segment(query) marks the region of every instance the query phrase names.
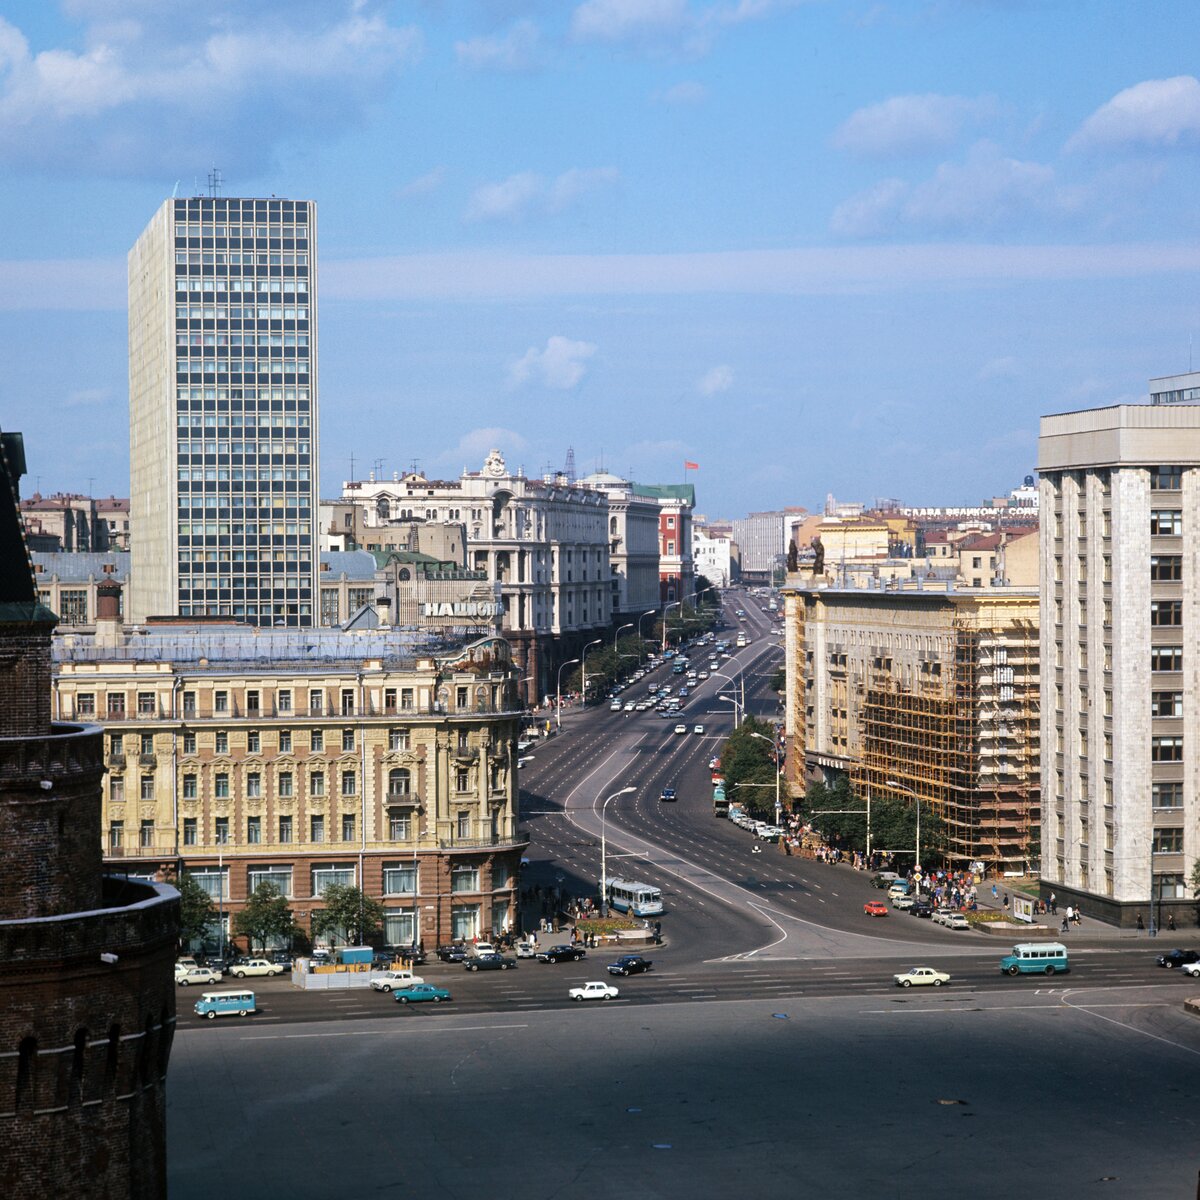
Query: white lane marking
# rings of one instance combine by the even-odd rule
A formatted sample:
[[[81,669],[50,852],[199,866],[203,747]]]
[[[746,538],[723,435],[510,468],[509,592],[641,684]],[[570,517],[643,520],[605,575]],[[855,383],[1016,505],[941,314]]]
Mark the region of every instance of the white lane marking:
[[[438,1032],[461,1032],[504,1029],[522,1029],[530,1027],[525,1024],[506,1024],[467,1027],[449,1026],[423,1026],[419,1028],[394,1028],[357,1031],[334,1031],[313,1033],[280,1035],[272,1034],[263,1036],[247,1035],[239,1040],[297,1040],[327,1037],[349,1037],[378,1036],[382,1034],[414,1034]]]

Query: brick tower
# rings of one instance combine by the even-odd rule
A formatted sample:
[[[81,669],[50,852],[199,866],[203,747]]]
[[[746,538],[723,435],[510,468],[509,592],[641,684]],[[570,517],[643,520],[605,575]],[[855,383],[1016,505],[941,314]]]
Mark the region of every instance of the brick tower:
[[[175,1016],[172,963],[178,927],[178,894],[170,887],[103,877],[101,860],[102,735],[98,727],[51,721],[51,634],[58,618],[39,603],[18,509],[17,481],[25,469],[21,435],[0,433],[0,1191],[10,1200],[72,1195],[82,1197],[161,1197],[166,1195],[165,1080]]]

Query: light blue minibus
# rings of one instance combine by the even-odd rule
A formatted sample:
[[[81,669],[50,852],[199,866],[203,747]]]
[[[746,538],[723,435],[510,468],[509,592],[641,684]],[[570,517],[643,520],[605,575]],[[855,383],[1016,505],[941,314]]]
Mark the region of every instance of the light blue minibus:
[[[239,990],[240,991],[204,992],[194,1006],[194,1012],[211,1020],[220,1015],[233,1015],[246,1016],[256,1011],[256,999],[253,991]]]
[[[1001,959],[1000,968],[1002,972],[1013,976],[1023,973],[1036,973],[1048,975],[1069,971],[1068,953],[1066,947],[1059,943],[1043,942],[1045,943],[1021,943],[1014,946],[1012,952]]]

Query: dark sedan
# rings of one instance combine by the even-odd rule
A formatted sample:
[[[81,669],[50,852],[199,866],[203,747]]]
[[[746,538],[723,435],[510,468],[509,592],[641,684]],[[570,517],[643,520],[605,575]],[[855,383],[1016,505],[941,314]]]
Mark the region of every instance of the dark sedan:
[[[546,963],[553,963],[577,961],[585,957],[585,950],[582,946],[562,945],[557,945],[538,952],[536,956],[537,960]]]
[[[505,971],[518,965],[515,959],[505,957],[499,954],[482,954],[468,957],[463,964],[466,969],[473,972],[484,970],[501,970]]]
[[[918,900],[913,903],[909,910],[910,915],[928,919],[932,917],[933,907],[930,902],[923,900]]]
[[[626,955],[620,957],[606,968],[609,974],[625,976],[646,972],[652,970],[652,961],[637,955]]]
[[[456,944],[437,947],[436,956],[440,961],[448,963],[463,963],[468,956],[465,946]]]
[[[1158,966],[1166,968],[1176,968],[1200,961],[1200,952],[1194,950],[1174,949],[1159,956],[1156,961]]]

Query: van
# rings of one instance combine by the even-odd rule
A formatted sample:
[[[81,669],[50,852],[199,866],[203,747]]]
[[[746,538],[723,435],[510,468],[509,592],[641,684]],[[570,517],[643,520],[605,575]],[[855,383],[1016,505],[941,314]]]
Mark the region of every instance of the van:
[[[256,1011],[256,1000],[254,991],[204,992],[194,1006],[194,1012],[211,1020],[220,1015],[234,1015],[245,1016]]]
[[[1060,943],[1021,943],[1014,946],[1012,952],[1001,959],[1000,966],[1001,972],[1013,976],[1023,973],[1038,973],[1048,975],[1069,971],[1068,953],[1066,947]]]

